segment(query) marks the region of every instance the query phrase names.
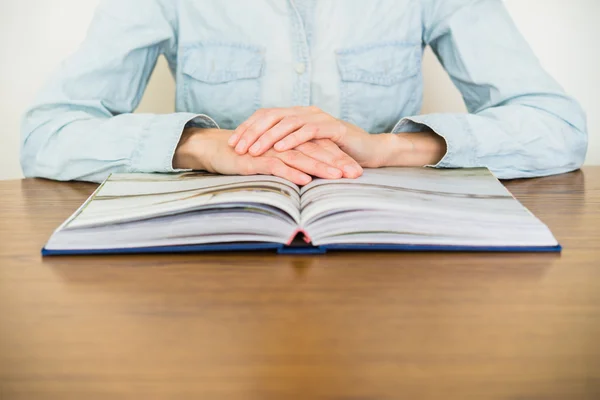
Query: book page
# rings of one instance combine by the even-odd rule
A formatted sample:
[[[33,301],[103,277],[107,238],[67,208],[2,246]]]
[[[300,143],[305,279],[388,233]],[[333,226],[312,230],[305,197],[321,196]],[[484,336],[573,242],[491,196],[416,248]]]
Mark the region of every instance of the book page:
[[[502,184],[486,169],[471,169],[441,170],[421,168],[384,168],[365,171],[363,176],[355,180],[342,179],[334,181],[317,180],[301,190],[301,223],[315,245],[341,243],[390,243],[447,244],[480,246],[557,245],[556,241],[547,227],[518,202]]]
[[[267,207],[259,207],[257,212],[249,213],[247,208],[214,210],[177,214],[131,222],[59,231],[53,235],[45,247],[51,250],[66,249],[73,250],[120,249],[165,246],[199,245],[213,243],[258,242],[286,243],[297,228],[296,225],[273,214]]]
[[[103,184],[90,201],[66,224],[65,229],[72,229],[135,221],[186,212],[211,209],[241,208],[248,207],[249,213],[254,209],[248,205],[262,205],[270,207],[271,213],[279,213],[281,217],[298,223],[300,218],[299,211],[300,204],[298,187],[292,183],[282,179],[270,176],[224,176],[201,173],[184,173],[180,174],[114,174]]]
[[[365,169],[363,175],[356,179],[345,179],[331,180],[317,179],[302,188],[300,192],[304,200],[311,189],[324,185],[351,184],[358,189],[360,185],[375,186],[440,193],[460,194],[480,196],[491,195],[507,195],[513,197],[504,186],[485,168],[461,169],[406,168],[381,168],[377,169]]]
[[[114,174],[105,181],[76,213],[56,230],[46,245],[48,250],[82,250],[123,249],[207,244],[214,243],[261,242],[284,244],[292,238],[299,225],[300,217],[299,188],[290,182],[271,176],[220,176],[201,173],[183,173],[179,174]]]
[[[178,193],[192,190],[214,188],[222,188],[236,185],[250,188],[263,185],[279,189],[292,195],[294,193],[299,194],[300,190],[298,186],[289,181],[278,177],[265,175],[241,176],[233,176],[213,174],[202,172],[184,172],[186,173],[163,174],[143,174],[139,173],[129,174],[112,174],[102,187],[101,195],[105,197],[116,196],[122,197],[132,195],[142,195],[168,193]]]

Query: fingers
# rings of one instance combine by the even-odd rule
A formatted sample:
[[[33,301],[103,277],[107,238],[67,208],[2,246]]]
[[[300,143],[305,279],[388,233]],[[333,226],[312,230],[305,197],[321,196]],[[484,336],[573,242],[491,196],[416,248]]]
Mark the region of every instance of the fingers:
[[[244,133],[257,121],[264,117],[268,110],[269,109],[259,109],[245,121],[236,128],[233,133],[228,140],[228,144],[232,147],[236,147]],[[269,111],[282,110],[280,109],[272,109]]]
[[[303,121],[297,116],[287,116],[280,121],[274,126],[267,130],[266,130],[264,134],[256,134],[253,132],[253,136],[248,140],[256,140],[249,149],[249,153],[254,156],[259,156],[271,148],[275,142],[283,138],[292,132],[302,127]]]
[[[296,131],[305,127],[312,126],[318,126],[319,123],[327,122],[328,116],[325,114],[322,113],[318,114],[306,114],[286,116],[278,123],[263,134],[258,136],[255,143],[249,148],[249,154],[256,156],[260,155],[272,148],[275,143]]]
[[[357,178],[362,175],[363,170],[359,163],[343,151],[334,143],[330,140],[326,139],[320,139],[300,145],[296,149],[312,157],[337,168],[343,171],[343,177],[353,179]],[[313,146],[320,150],[318,151],[313,151],[312,148],[306,146]]]
[[[253,114],[245,121],[236,128],[233,133],[229,138],[228,143],[231,147],[235,147],[238,143],[241,137],[247,130],[251,126],[258,120],[263,117],[268,110],[266,109],[259,109]]]
[[[301,186],[310,183],[312,179],[309,175],[299,170],[289,166],[279,159],[272,157],[256,157],[246,156],[244,159],[244,166],[241,170],[243,175],[250,175],[261,174],[277,176],[290,181]]]
[[[274,149],[278,151],[284,151],[292,149],[311,140],[318,139],[330,139],[334,142],[340,142],[345,133],[346,129],[344,124],[338,121],[331,121],[333,122],[315,123],[310,123],[306,124],[296,131],[291,133],[274,145]]]
[[[258,118],[255,112],[249,119],[248,119],[238,126],[234,131],[228,140],[228,145],[231,147],[235,147],[238,143],[241,136],[254,122],[254,121]]]
[[[275,156],[280,159],[289,166],[306,173],[320,178],[329,179],[340,179],[343,175],[341,170],[324,162],[320,161],[318,157],[325,159],[330,158],[330,155],[318,154],[315,157],[315,153],[328,153],[325,149],[320,149],[309,156],[298,150],[293,150],[281,153],[274,152]]]
[[[245,154],[261,135],[270,129],[287,116],[300,115],[313,112],[311,107],[292,107],[290,108],[282,108],[262,109],[257,111],[247,120],[240,125],[234,132],[227,142],[230,146],[235,148],[236,153],[241,154]],[[258,153],[253,155],[259,155]]]
[[[232,139],[236,139],[237,143],[234,148],[236,153],[241,155],[246,154],[248,150],[260,135],[274,126],[285,117],[283,110],[269,110],[267,111],[263,111],[258,117],[254,118],[252,123],[236,138],[236,133],[234,133],[227,144],[231,144],[234,141]]]

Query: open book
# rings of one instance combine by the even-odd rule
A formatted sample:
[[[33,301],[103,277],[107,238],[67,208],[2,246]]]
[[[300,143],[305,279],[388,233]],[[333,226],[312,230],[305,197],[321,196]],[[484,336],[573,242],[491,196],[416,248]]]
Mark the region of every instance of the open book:
[[[176,174],[112,174],[75,214],[56,230],[43,250],[44,255],[108,253],[255,250],[275,249],[282,253],[321,253],[331,250],[560,251],[560,247],[548,228],[517,201],[503,185],[485,168],[442,170],[419,168],[366,169],[363,176],[354,180],[316,180],[301,188],[286,180],[271,176],[222,176],[195,172]]]

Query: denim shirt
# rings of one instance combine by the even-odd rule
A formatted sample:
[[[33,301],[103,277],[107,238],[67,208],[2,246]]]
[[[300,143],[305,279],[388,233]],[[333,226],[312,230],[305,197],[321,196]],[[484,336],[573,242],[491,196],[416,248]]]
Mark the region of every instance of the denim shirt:
[[[260,107],[316,106],[338,118],[351,122],[372,134],[433,130],[447,141],[447,153],[437,167],[447,168],[487,166],[500,178],[533,177],[575,170],[583,163],[588,145],[585,113],[544,70],[516,28],[501,0],[108,0],[100,3],[87,37],[80,49],[63,63],[26,114],[23,122],[21,162],[25,175],[55,179],[101,181],[112,172],[171,172],[174,152],[186,124],[233,129]],[[463,96],[470,113],[419,115],[423,94],[422,57],[424,48],[430,45]],[[160,55],[165,55],[177,85],[176,113],[164,115],[134,114],[157,60]]]

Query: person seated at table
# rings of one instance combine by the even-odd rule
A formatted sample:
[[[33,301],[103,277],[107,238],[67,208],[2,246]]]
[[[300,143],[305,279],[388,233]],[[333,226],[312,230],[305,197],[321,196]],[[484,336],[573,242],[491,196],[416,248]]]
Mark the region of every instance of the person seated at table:
[[[578,104],[546,73],[513,23],[501,0],[384,0],[362,1],[266,0],[190,1],[148,0],[102,0],[83,46],[63,63],[23,119],[21,164],[26,176],[65,180],[101,181],[113,172],[166,172],[194,169],[226,174],[273,174],[304,185],[314,176],[324,178],[359,177],[364,167],[406,166],[431,166],[439,168],[489,167],[499,178],[531,177],[563,173],[580,168],[587,150],[586,116]],[[430,45],[464,98],[469,113],[418,115],[423,97],[422,55],[425,47]],[[159,56],[165,55],[177,84],[176,113],[166,115],[134,114]]]

